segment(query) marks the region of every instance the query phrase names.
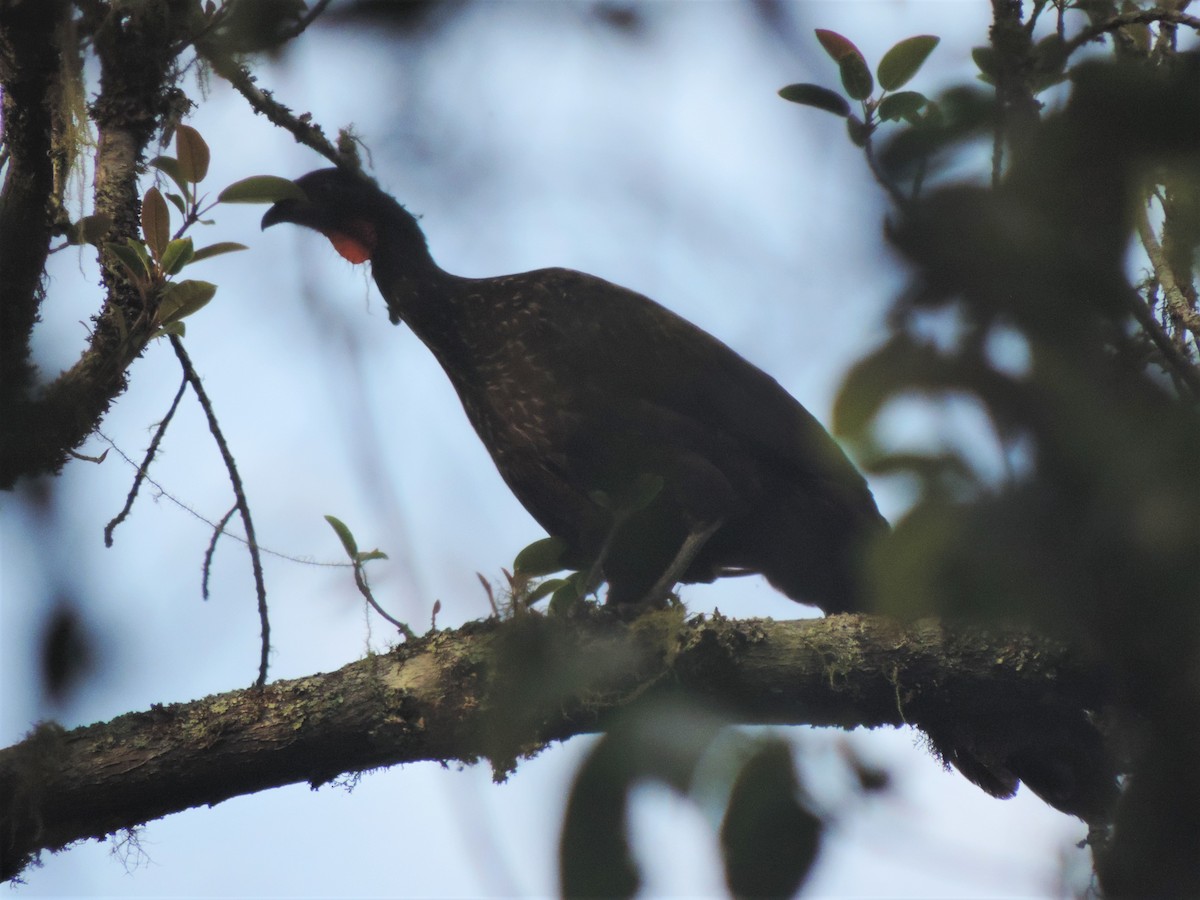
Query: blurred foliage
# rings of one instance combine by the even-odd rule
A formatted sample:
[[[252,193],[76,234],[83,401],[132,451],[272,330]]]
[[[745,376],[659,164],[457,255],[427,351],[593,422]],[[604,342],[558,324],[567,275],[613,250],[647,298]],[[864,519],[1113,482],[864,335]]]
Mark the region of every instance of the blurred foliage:
[[[914,487],[916,499],[872,559],[872,580],[879,611],[904,617],[931,615],[1024,621],[1078,641],[1114,678],[1122,725],[1109,739],[1123,747],[1130,775],[1112,840],[1094,835],[1103,889],[1112,894],[1192,895],[1200,882],[1188,859],[1200,858],[1200,780],[1191,761],[1200,726],[1200,444],[1197,288],[1200,265],[1200,53],[1176,51],[1171,26],[1151,21],[1176,12],[1092,3],[1086,9],[1096,36],[1112,32],[1116,58],[1067,65],[1072,43],[1064,41],[1061,6],[1058,32],[1035,43],[1032,24],[1018,28],[973,54],[982,82],[996,88],[997,99],[972,86],[949,89],[876,152],[871,142],[878,110],[850,45],[819,34],[822,46],[838,61],[847,95],[863,104],[865,123],[850,134],[898,205],[887,232],[912,269],[910,286],[890,308],[890,337],[849,372],[835,407],[835,429],[855,444],[865,468],[879,475],[903,475]],[[902,445],[886,429],[889,409],[915,400],[936,410],[963,403],[984,413],[1006,474],[989,475],[966,449]],[[957,182],[947,175],[987,141],[991,145],[992,177]],[[845,116],[827,88],[792,86],[784,97]],[[1033,97],[1069,77],[1069,99],[1047,115]]]
[[[986,89],[963,85],[888,108],[902,93],[874,97],[869,68],[853,42],[829,31],[816,36],[839,67],[843,90],[863,111],[859,120],[841,94],[819,85],[790,85],[783,98],[847,118],[850,137],[896,204],[887,233],[912,270],[910,286],[891,306],[889,338],[848,373],[835,406],[835,429],[854,444],[868,472],[907,479],[915,499],[871,560],[873,591],[879,611],[903,617],[931,615],[1026,622],[1077,641],[1112,678],[1120,705],[1107,738],[1130,772],[1113,834],[1093,834],[1102,886],[1110,894],[1195,895],[1200,883],[1193,861],[1200,858],[1200,778],[1191,759],[1200,734],[1200,543],[1200,307],[1200,52],[1178,50],[1177,26],[1200,27],[1188,4],[1036,3],[1026,21],[1019,5],[997,6],[991,44],[971,54]],[[989,472],[977,454],[937,439],[913,447],[888,430],[889,412],[916,403],[934,411],[969,408],[982,414],[1004,473]],[[914,75],[933,46],[914,37],[890,50],[874,74],[886,92]],[[1074,52],[1107,35],[1113,55],[1071,64]],[[1069,80],[1066,100],[1047,113],[1037,96]],[[988,147],[992,170],[961,181]],[[875,131],[888,118],[904,121],[876,148]],[[1037,19],[1046,10],[1057,14],[1050,33],[1037,37]]]
[[[579,770],[570,795],[560,845],[561,892],[568,897],[632,897],[642,882],[629,840],[628,805],[632,791],[642,783],[658,783],[700,803],[702,797],[722,797],[719,838],[727,883],[734,897],[790,897],[800,888],[816,859],[826,821],[803,791],[788,742],[769,735],[754,737],[728,731],[714,713],[684,700],[657,700],[631,708],[607,730]]]
[[[63,704],[95,666],[92,636],[81,620],[76,604],[70,597],[60,596],[56,600],[44,624],[41,645],[42,684],[48,699],[55,704]]]
[[[918,501],[880,553],[877,582],[883,610],[911,615],[923,612],[1023,615],[1055,629],[1124,629],[1132,608],[1142,617],[1154,610],[1192,617],[1200,579],[1196,524],[1200,522],[1200,431],[1191,374],[1164,355],[1137,320],[1138,295],[1125,273],[1135,208],[1163,184],[1174,194],[1194,196],[1200,188],[1200,109],[1200,68],[1196,56],[1180,56],[1169,72],[1133,64],[1089,63],[1073,70],[1073,97],[1062,111],[1046,118],[1027,149],[995,187],[950,185],[914,202],[890,229],[893,241],[915,267],[913,285],[892,309],[892,337],[848,374],[835,414],[838,429],[857,443],[869,470],[907,473],[918,486]],[[890,449],[875,428],[890,401],[915,395],[936,398],[968,396],[985,409],[1013,471],[1004,485],[987,484],[960,454],[923,455]],[[1014,368],[995,353],[997,335],[1021,348],[1022,363]]]

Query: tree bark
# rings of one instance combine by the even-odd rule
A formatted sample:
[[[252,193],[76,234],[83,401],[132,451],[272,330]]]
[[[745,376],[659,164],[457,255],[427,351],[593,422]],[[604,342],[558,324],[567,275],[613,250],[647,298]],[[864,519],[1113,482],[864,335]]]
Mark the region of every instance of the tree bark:
[[[708,703],[738,724],[806,724],[847,728],[910,725],[945,730],[947,723],[1002,722],[1006,742],[1036,741],[1048,715],[1101,707],[1106,697],[1103,679],[1061,645],[1022,632],[953,628],[931,619],[905,624],[873,617],[846,615],[799,621],[696,619],[683,623],[681,612],[647,614],[631,624],[600,618],[566,621],[528,614],[503,622],[487,621],[429,635],[381,655],[372,655],[334,672],[163,706],[70,731],[44,724],[18,745],[0,751],[0,876],[13,879],[44,849],[55,850],[185,809],[300,781],[317,786],[342,774],[417,760],[490,762],[498,780],[552,741],[604,729],[607,716],[649,694],[680,691]]]
[[[69,6],[61,0],[23,0],[0,12],[0,80],[11,160],[0,201],[0,380],[0,489],[10,489],[19,477],[59,472],[73,451],[93,432],[113,402],[126,388],[126,369],[143,351],[154,328],[146,300],[110,265],[107,252],[100,253],[107,295],[94,321],[89,344],[76,364],[44,385],[36,385],[29,343],[41,301],[40,281],[48,250],[54,190],[51,147],[54,119],[65,114],[50,101],[54,90],[62,91],[57,29]],[[101,67],[100,90],[90,109],[98,143],[93,211],[112,220],[106,241],[117,242],[138,235],[138,173],[152,137],[180,111],[174,107],[184,100],[173,84],[180,74],[175,59],[185,44],[191,6],[188,0],[159,0],[122,9],[94,2],[78,26],[90,35]]]

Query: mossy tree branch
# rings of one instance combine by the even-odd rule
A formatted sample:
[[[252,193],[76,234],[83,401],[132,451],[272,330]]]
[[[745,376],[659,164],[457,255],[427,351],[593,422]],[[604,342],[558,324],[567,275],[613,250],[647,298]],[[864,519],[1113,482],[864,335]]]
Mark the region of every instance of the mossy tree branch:
[[[126,387],[126,368],[142,353],[153,329],[144,298],[118,274],[103,253],[101,260],[107,296],[96,318],[89,344],[76,364],[38,391],[33,384],[33,368],[29,360],[29,339],[40,299],[38,289],[50,234],[49,200],[53,184],[49,148],[52,113],[47,98],[53,78],[58,74],[56,52],[33,72],[49,69],[41,94],[30,88],[12,96],[5,83],[5,119],[28,120],[42,145],[45,158],[32,185],[20,188],[24,218],[18,224],[36,235],[40,253],[29,259],[30,236],[13,241],[0,233],[0,253],[17,255],[31,271],[14,284],[4,268],[5,307],[21,311],[21,328],[10,330],[5,320],[5,367],[17,367],[12,381],[4,371],[2,405],[4,443],[0,448],[0,488],[9,488],[20,476],[56,472],[99,423],[113,401]],[[100,93],[90,109],[98,136],[93,211],[110,219],[109,242],[137,235],[139,208],[137,177],[150,141],[163,123],[173,121],[174,106],[181,99],[176,90],[177,54],[185,38],[191,6],[187,0],[160,0],[114,10],[108,3],[87,3],[79,29],[90,35],[101,67]],[[32,32],[52,45],[54,20],[47,23],[28,11],[23,18],[7,12],[1,21],[5,44],[14,48],[32,39],[16,27],[34,19],[41,28]],[[4,193],[18,181],[15,149]],[[16,11],[43,7],[42,0],[16,4]],[[44,3],[65,16],[66,3]],[[25,59],[21,77],[29,81],[30,61]],[[6,200],[0,225],[9,218]]]
[[[141,824],[171,813],[290,783],[320,785],[340,775],[404,762],[489,760],[499,778],[554,740],[602,729],[611,714],[648,695],[679,690],[726,712],[732,722],[876,727],[909,724],[932,729],[986,722],[988,732],[1002,731],[1008,748],[1042,739],[1048,722],[1104,705],[1103,680],[1065,648],[1016,630],[984,633],[925,620],[907,625],[862,615],[798,621],[700,619],[683,623],[679,614],[666,612],[643,617],[631,625],[605,619],[567,622],[529,615],[503,623],[492,621],[434,634],[332,672],[162,707],[70,731],[43,725],[20,744],[0,752],[0,871],[5,879],[17,876],[38,853]]]

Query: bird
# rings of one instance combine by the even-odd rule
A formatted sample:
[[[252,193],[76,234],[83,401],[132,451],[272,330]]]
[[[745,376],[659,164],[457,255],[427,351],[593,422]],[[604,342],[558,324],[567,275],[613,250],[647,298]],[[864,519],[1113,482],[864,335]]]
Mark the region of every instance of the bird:
[[[276,201],[262,217],[262,228],[288,222],[316,230],[350,263],[369,263],[393,324],[405,323],[432,352],[456,390],[467,416],[510,490],[547,533],[561,543],[566,567],[588,570],[588,588],[607,583],[606,604],[621,611],[661,606],[677,583],[708,583],[725,576],[760,574],[787,597],[830,614],[869,611],[864,558],[889,529],[862,475],[816,418],[772,378],[710,334],[638,292],[580,272],[556,267],[484,279],[455,276],[436,265],[416,217],[359,171],[326,167],[295,179],[299,194]],[[1011,746],[1002,735],[973,735],[954,729],[926,731],[935,754],[995,798],[1011,797],[1022,780],[1049,804],[1091,822],[1104,820],[1117,790],[1101,739],[1088,720],[1050,716],[1045,746]]]
[[[369,264],[393,324],[404,323],[431,350],[457,392],[467,416],[511,492],[549,535],[561,542],[566,568],[591,569],[593,586],[607,583],[606,604],[625,609],[661,605],[678,583],[708,583],[725,576],[759,574],[788,597],[828,613],[859,610],[863,597],[862,558],[871,541],[888,530],[865,480],[821,424],[775,380],[711,335],[647,297],[593,275],[556,267],[491,278],[459,278],[436,265],[415,216],[359,172],[327,167],[295,179],[304,196],[281,199],[265,212],[262,227],[288,222],[321,232],[347,261]]]

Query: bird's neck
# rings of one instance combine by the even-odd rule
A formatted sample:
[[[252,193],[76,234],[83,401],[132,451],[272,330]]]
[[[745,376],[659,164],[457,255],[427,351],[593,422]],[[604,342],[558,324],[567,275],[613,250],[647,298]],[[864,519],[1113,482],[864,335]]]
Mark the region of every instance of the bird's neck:
[[[443,320],[450,312],[447,301],[459,279],[441,269],[432,258],[422,236],[384,230],[372,258],[372,274],[386,302],[391,320],[395,324],[402,320],[421,336],[430,329],[439,330]]]

